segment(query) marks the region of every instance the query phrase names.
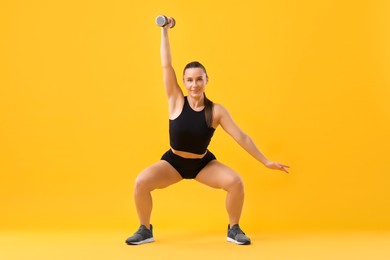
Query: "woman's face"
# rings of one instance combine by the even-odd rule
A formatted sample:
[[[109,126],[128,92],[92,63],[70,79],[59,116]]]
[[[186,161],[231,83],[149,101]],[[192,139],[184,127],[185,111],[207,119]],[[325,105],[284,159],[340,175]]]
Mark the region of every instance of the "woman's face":
[[[187,89],[188,95],[189,95],[195,98],[198,98],[202,96],[206,86],[208,80],[206,75],[203,69],[201,68],[188,68],[190,69],[186,69],[183,77],[183,81],[186,89]]]

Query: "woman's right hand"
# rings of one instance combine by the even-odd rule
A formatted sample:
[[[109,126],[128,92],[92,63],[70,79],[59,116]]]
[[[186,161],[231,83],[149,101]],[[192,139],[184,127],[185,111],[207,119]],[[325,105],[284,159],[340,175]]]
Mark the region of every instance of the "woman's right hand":
[[[171,17],[167,17],[168,21],[167,25],[166,25],[161,28],[166,29],[170,29],[173,23],[173,18]]]

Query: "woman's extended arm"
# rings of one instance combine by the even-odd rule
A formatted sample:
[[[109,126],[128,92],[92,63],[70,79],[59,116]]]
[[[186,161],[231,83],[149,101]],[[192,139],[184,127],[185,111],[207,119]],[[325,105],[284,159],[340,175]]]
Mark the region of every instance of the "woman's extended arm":
[[[178,84],[175,72],[172,65],[172,60],[169,41],[168,32],[170,23],[164,27],[162,27],[161,32],[161,61],[163,72],[163,81],[165,89],[168,99],[170,111],[174,111],[174,109],[178,99],[183,96],[182,91]]]
[[[289,166],[276,162],[271,161],[267,159],[257,147],[253,141],[250,136],[249,136],[237,126],[238,125],[234,122],[229,113],[224,107],[220,105],[216,105],[215,110],[219,123],[226,132],[232,136],[235,141],[257,160],[270,169],[275,169],[283,171],[287,173],[289,171],[285,168],[289,168]]]

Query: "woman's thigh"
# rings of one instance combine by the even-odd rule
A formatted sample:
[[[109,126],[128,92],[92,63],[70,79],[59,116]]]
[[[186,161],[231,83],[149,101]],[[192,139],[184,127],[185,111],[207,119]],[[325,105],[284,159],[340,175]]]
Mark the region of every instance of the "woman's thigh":
[[[167,162],[163,160],[161,160],[150,166],[144,169],[137,177],[135,183],[136,187],[143,188],[150,190],[159,189],[164,188],[172,184],[179,182],[182,178],[178,172]]]
[[[216,160],[213,160],[202,169],[199,173],[195,179],[199,182],[214,188],[217,188],[227,190],[234,185],[238,184],[242,185],[242,180],[239,174],[229,167],[222,163]]]

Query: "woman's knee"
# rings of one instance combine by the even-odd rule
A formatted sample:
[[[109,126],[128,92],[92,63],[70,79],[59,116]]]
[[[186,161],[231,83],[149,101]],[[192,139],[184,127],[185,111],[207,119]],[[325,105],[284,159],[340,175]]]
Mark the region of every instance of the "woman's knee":
[[[136,177],[134,186],[135,188],[135,192],[146,191],[151,191],[155,189],[152,186],[152,181],[149,177],[147,173],[147,171],[143,171]]]
[[[227,183],[225,190],[229,191],[230,190],[234,190],[243,192],[244,190],[244,184],[242,179],[240,175],[236,174],[232,176],[231,177]]]

